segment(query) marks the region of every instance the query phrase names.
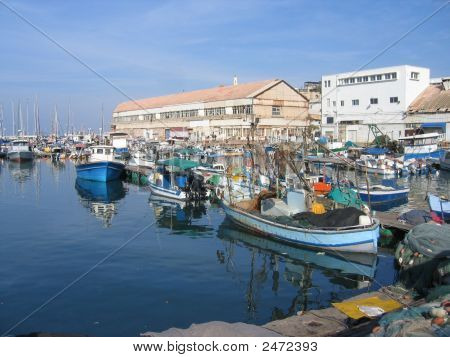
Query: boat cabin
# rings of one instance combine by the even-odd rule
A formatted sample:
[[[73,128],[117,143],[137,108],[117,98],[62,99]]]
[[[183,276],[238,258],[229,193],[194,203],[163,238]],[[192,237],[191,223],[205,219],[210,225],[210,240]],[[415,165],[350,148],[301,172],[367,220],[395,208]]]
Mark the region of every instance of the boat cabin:
[[[92,146],[91,148],[92,154],[91,152],[90,160],[91,162],[106,161],[113,161],[114,159],[114,153],[115,149],[113,146],[99,145],[97,146]]]
[[[29,142],[25,140],[16,140],[11,142],[11,151],[19,152],[22,151],[31,151],[31,148]]]
[[[428,153],[432,152],[437,151],[438,147],[438,142],[440,137],[440,133],[429,133],[425,134],[421,134],[404,137],[398,138],[399,142],[403,145],[405,150],[405,154],[414,153]]]

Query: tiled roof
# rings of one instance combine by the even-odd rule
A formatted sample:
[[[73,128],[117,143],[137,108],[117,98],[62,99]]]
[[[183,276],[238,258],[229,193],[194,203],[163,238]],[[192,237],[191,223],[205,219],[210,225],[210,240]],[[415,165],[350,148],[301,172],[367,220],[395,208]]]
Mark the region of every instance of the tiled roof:
[[[432,84],[427,87],[411,104],[408,108],[408,113],[417,113],[415,112],[429,113],[450,112],[450,90],[444,90],[443,84]]]
[[[188,92],[184,92],[163,96],[143,99],[121,103],[115,108],[114,112],[120,112],[144,109],[158,108],[173,105],[192,103],[199,103],[246,98],[250,98],[254,97],[266,89],[267,89],[280,82],[282,80],[273,79],[271,80],[267,80],[240,84],[227,86],[223,86],[207,89],[197,90]]]

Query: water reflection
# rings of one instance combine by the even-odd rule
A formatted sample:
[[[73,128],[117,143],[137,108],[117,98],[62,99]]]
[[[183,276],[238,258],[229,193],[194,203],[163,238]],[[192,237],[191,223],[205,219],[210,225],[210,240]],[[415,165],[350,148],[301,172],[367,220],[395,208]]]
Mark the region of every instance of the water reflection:
[[[30,180],[33,175],[34,167],[34,161],[17,162],[9,161],[8,162],[8,169],[11,176],[15,181],[19,183],[23,183],[29,180]]]
[[[309,310],[311,302],[318,306],[323,297],[312,295],[312,289],[323,286],[323,282],[318,283],[313,274],[318,273],[327,279],[332,286],[338,286],[348,289],[359,289],[369,287],[376,271],[377,256],[368,254],[342,253],[329,253],[315,251],[286,244],[273,240],[253,235],[236,227],[229,220],[225,220],[218,229],[218,237],[224,241],[229,243],[224,251],[217,251],[217,256],[220,263],[225,264],[231,273],[234,269],[232,265],[235,245],[243,245],[251,250],[250,273],[246,294],[248,310],[251,315],[257,311],[257,292],[268,279],[272,279],[271,288],[276,295],[280,285],[280,278],[298,289],[285,314],[282,308],[274,307],[272,311],[272,319],[280,319],[291,315],[298,311]],[[262,256],[262,263],[258,266],[256,256]]]
[[[172,200],[167,198],[162,198],[152,194],[149,199],[149,204],[153,209],[159,227],[163,228],[167,228],[177,233],[185,233],[195,235],[195,234],[209,232],[213,231],[213,228],[200,222],[197,225],[197,221],[207,214],[207,209],[205,203],[187,203],[176,200]]]
[[[80,197],[80,201],[82,205],[90,210],[93,215],[101,220],[105,228],[111,226],[112,220],[117,213],[117,201],[118,201],[125,197],[126,192],[121,181],[119,180],[115,180],[107,182],[100,182],[81,179],[77,177],[75,187]]]

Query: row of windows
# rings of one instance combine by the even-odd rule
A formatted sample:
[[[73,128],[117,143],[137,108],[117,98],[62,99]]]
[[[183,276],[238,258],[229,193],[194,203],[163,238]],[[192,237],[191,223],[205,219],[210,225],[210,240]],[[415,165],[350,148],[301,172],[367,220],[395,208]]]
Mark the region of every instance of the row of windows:
[[[167,112],[164,112],[160,113],[161,120],[162,119],[181,118],[191,117],[195,117],[198,116],[198,110],[196,109],[192,110],[174,111]]]
[[[390,72],[392,73],[376,74],[376,75],[352,77],[347,78],[339,79],[339,85],[344,85],[357,83],[372,82],[386,80],[392,80],[397,79],[397,73],[395,72]]]
[[[205,109],[205,116],[216,116],[225,115],[225,107],[216,107],[214,108],[209,108]]]
[[[378,104],[378,98],[370,98],[370,103],[371,105],[375,105]],[[399,103],[398,97],[390,97],[390,103]],[[352,106],[358,106],[359,104],[359,99],[353,99],[352,102]],[[342,99],[340,102],[340,106],[342,107],[346,104],[345,103]],[[330,106],[330,99],[327,99],[327,106]],[[336,101],[333,101],[333,106],[335,107],[336,105]]]
[[[233,106],[233,114],[252,114],[253,112],[253,110],[252,105],[241,105],[239,106]]]

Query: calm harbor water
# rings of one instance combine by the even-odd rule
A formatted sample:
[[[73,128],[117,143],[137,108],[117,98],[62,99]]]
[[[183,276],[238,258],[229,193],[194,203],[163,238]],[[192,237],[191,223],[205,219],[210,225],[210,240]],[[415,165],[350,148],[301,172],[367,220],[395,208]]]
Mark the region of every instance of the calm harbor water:
[[[15,328],[10,334],[22,334],[37,331],[83,334],[97,336],[133,336],[148,330],[159,331],[172,327],[187,328],[190,324],[216,320],[262,324],[303,310],[329,306],[333,302],[379,286],[369,282],[370,276],[383,285],[392,283],[395,278],[392,252],[381,251],[377,258],[352,257],[350,262],[345,259],[282,245],[241,231],[228,221],[219,207],[208,204],[197,207],[181,207],[176,204],[151,198],[147,189],[127,183],[95,184],[76,180],[76,173],[72,162],[56,165],[44,160],[37,160],[32,164],[17,164],[5,161],[0,163],[0,333],[4,333],[113,251],[128,241],[146,226],[150,226],[116,253]],[[424,192],[428,184],[424,178],[411,178],[411,203],[425,207]],[[448,189],[446,178],[442,176],[439,180],[430,184],[444,193]]]

